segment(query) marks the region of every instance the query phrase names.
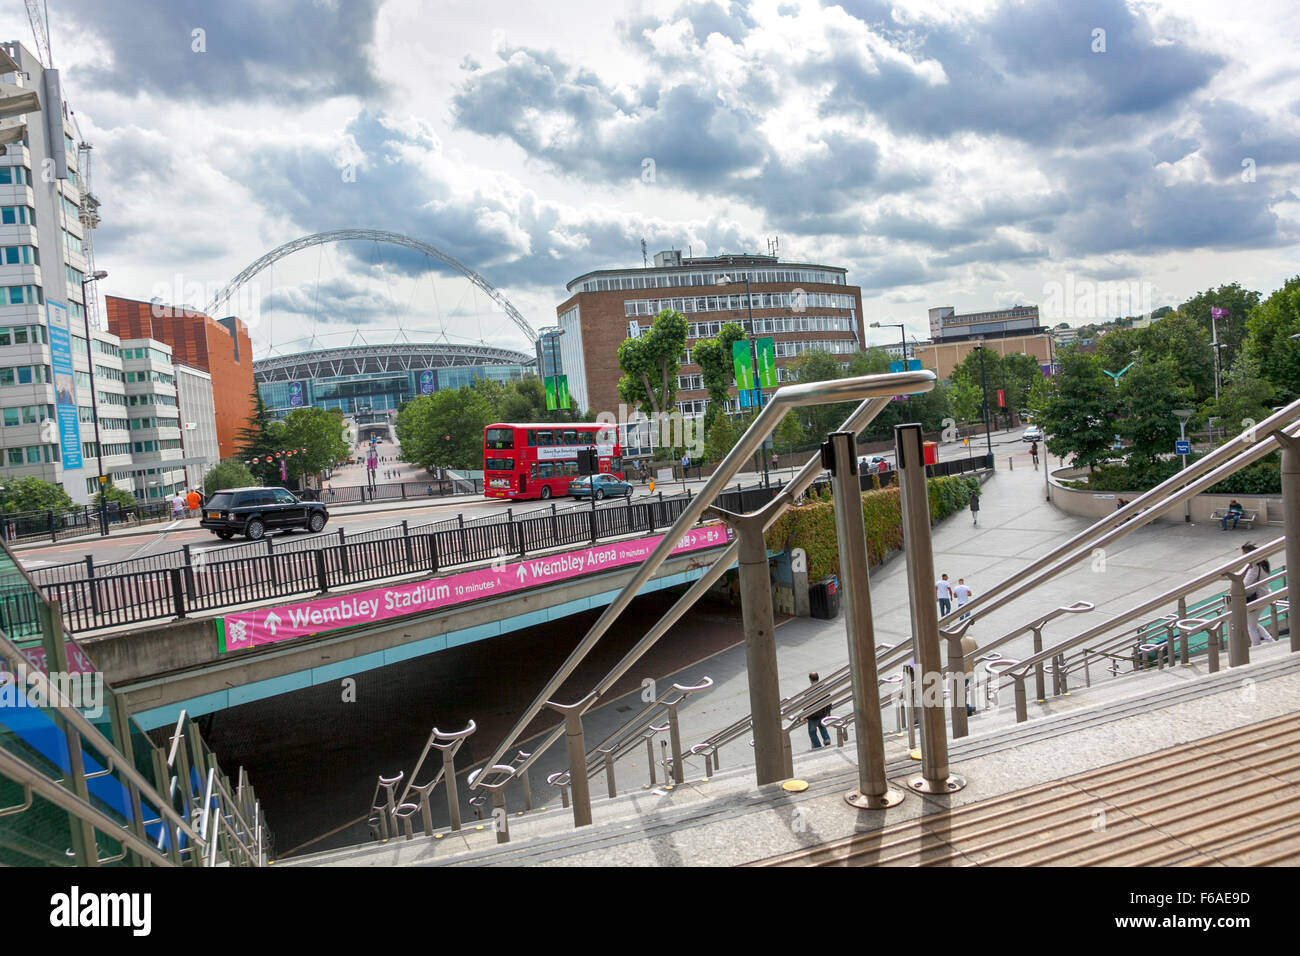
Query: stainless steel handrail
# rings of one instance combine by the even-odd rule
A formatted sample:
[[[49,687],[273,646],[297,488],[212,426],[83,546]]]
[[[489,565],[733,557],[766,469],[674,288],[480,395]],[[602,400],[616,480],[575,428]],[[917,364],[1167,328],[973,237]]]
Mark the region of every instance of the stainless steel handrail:
[[[1181,596],[1218,579],[1226,571],[1234,571],[1240,568],[1243,562],[1242,556],[1238,555],[1182,585],[1178,586],[1113,617],[1099,625],[1020,661],[1005,672],[1007,676],[1023,678],[1031,667],[1037,663],[1049,661],[1063,651],[1085,643],[1107,633],[1118,625],[1175,601]],[[1257,560],[1283,550],[1287,538],[1280,537],[1259,547],[1251,553],[1251,560]]]
[[[522,715],[486,763],[489,767],[498,763],[645,584],[664,562],[680,537],[695,524],[734,475],[792,408],[852,400],[864,401],[846,423],[844,430],[857,432],[879,413],[894,394],[917,394],[932,390],[937,379],[934,373],[924,370],[849,378],[779,388],[706,483],[649,556]],[[788,498],[787,508],[820,473],[820,456],[814,456],[795,479],[781,493]],[[614,668],[626,670],[654,642],[649,635]],[[533,750],[533,761],[565,732],[560,726]],[[734,542],[723,555],[734,560],[740,548]],[[714,580],[721,575],[729,564],[716,571]],[[611,682],[610,676],[597,687]],[[782,508],[772,514],[775,521]]]
[[[1293,437],[1300,434],[1300,425],[1293,424],[1300,413],[1299,399],[1153,488],[1037,559],[942,619],[941,624],[955,621],[963,614],[986,614],[1006,604],[1050,579],[1089,555],[1087,550],[1073,551],[1116,540],[1154,520],[1171,507],[1209,487],[1243,467],[1278,450],[1280,444],[1274,436],[1277,431]],[[1048,566],[1064,557],[1059,566]]]

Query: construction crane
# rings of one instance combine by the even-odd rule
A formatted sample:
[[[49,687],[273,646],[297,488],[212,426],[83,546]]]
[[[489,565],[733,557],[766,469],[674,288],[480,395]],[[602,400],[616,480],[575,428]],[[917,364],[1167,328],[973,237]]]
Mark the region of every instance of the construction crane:
[[[39,58],[46,68],[53,68],[53,64],[48,31],[48,9],[42,10],[41,5],[37,0],[25,0],[27,15],[33,32]]]

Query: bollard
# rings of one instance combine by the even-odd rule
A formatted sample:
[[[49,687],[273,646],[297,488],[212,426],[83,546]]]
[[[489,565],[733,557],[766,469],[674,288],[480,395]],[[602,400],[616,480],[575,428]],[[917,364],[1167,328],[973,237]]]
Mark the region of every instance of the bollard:
[[[606,752],[604,755],[604,768],[607,781],[607,789],[610,799],[614,799],[617,795],[616,790],[614,772],[614,761],[611,753]]]
[[[1042,703],[1046,700],[1045,687],[1045,680],[1043,663],[1040,659],[1035,665],[1035,688],[1036,702]],[[1042,644],[1041,624],[1032,628],[1033,636],[1033,651],[1036,656],[1043,650]]]

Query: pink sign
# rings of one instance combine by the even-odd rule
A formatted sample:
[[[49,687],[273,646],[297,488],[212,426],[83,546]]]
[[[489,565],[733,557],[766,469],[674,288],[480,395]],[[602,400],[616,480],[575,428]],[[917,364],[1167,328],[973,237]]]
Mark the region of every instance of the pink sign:
[[[65,641],[65,652],[67,660],[69,673],[95,673],[97,669],[82,649],[72,641]],[[48,675],[47,655],[43,646],[34,646],[21,650],[24,656],[30,664]]]
[[[430,611],[544,585],[595,572],[643,563],[664,538],[663,534],[632,540],[614,542],[559,554],[538,557],[443,577],[399,584],[278,607],[237,613],[218,619],[218,636],[222,653]],[[670,553],[676,555],[727,544],[733,536],[730,527],[715,523],[687,531]]]

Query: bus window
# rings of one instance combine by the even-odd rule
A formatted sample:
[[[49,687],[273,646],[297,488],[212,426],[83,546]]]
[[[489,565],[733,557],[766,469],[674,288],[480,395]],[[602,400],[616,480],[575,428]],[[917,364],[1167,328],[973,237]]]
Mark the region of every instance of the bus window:
[[[487,471],[514,471],[514,463],[513,459],[505,458],[486,458],[484,466]]]
[[[537,443],[537,432],[534,428],[527,431],[527,443],[529,447],[536,447]]]
[[[569,476],[578,476],[578,469],[576,460],[570,460],[563,463],[564,469],[564,475]]]
[[[572,430],[565,430],[563,433],[563,444],[568,445],[572,445],[577,444],[577,438],[576,431]]]
[[[532,479],[538,478],[539,467],[537,463],[532,463],[530,471]]]
[[[537,445],[541,447],[548,447],[552,445],[551,436],[551,432],[548,430],[539,430],[537,433]]]
[[[513,448],[513,429],[507,428],[486,428],[485,442],[486,448],[500,450]]]
[[[537,477],[544,478],[553,478],[553,467],[552,463],[543,463],[537,466],[538,472]]]

